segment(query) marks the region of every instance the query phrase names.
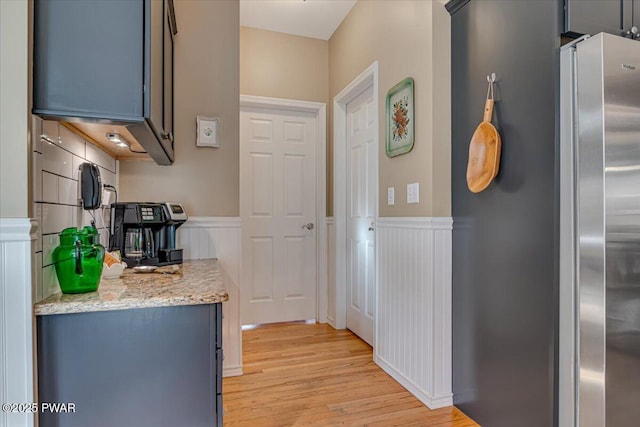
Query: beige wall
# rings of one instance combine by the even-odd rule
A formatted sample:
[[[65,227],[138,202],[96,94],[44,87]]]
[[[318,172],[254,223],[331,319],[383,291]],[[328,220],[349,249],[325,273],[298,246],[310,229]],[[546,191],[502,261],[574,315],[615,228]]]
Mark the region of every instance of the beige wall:
[[[379,60],[379,216],[449,216],[451,211],[450,192],[450,25],[449,16],[442,1],[384,1],[370,0],[357,3],[329,41],[330,100],[371,64]],[[415,84],[415,145],[410,153],[389,159],[385,153],[385,97],[389,89],[406,77],[413,77]],[[406,204],[406,183],[420,182],[420,204]],[[387,189],[390,185],[395,187],[395,206],[387,206]]]
[[[175,42],[175,163],[171,166],[158,166],[151,162],[135,161],[120,161],[120,199],[124,201],[165,200],[183,202],[190,216],[239,216],[239,210],[239,28],[239,3],[234,0],[202,1],[182,0],[175,3],[178,31]],[[221,117],[220,138],[221,148],[196,148],[196,115]]]
[[[240,94],[300,100],[329,103],[329,41],[246,27],[240,27]],[[332,181],[328,169],[327,174],[327,214],[332,213]],[[327,156],[328,166],[331,161],[328,150]],[[329,125],[327,121],[327,135],[329,135]]]
[[[27,1],[0,1],[0,146],[0,218],[27,218],[29,214],[29,136],[28,132],[30,120],[28,88],[30,72],[28,56],[29,48],[29,28],[28,24],[29,10]]]
[[[246,27],[240,27],[240,94],[321,102],[326,103],[328,99],[329,87],[329,53],[328,42],[323,40]]]

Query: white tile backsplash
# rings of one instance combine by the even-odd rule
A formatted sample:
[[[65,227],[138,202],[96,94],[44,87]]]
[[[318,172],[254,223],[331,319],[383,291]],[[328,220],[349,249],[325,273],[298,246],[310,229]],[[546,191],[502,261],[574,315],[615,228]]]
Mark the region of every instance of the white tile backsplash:
[[[41,239],[42,233],[42,203],[34,203],[33,210],[33,218],[38,222],[38,226],[36,230],[35,251],[42,251],[42,237]]]
[[[55,293],[60,291],[60,290],[54,266],[53,265],[42,268],[42,298],[46,298],[51,295]]]
[[[69,152],[52,143],[47,142],[43,142],[42,147],[42,170],[50,172],[58,175],[65,176],[69,178],[73,178],[72,173],[72,159],[73,155]]]
[[[45,266],[52,264],[52,253],[55,248],[59,245],[59,235],[57,234],[42,235],[42,265]]]
[[[98,209],[89,213],[89,211],[82,210],[82,214],[81,223],[82,226],[91,225],[91,222],[95,217],[96,227],[97,229],[109,227],[110,221],[110,209]],[[91,214],[95,215],[92,218]]]
[[[101,179],[103,184],[107,184],[111,185],[115,187],[116,183],[116,174],[102,167],[99,167]]]
[[[41,153],[42,147],[41,148],[42,142],[41,138],[42,130],[42,119],[36,116],[33,116],[32,136],[31,140],[33,145],[31,150],[33,151]]]
[[[100,236],[100,242],[107,250],[109,246],[109,230],[105,228],[99,230]]]
[[[58,176],[53,174],[42,171],[42,201],[50,203],[59,203],[58,198]]]
[[[34,301],[38,301],[42,299],[42,256],[41,252],[34,252],[32,256],[33,266],[33,276],[34,284],[33,295]]]
[[[59,233],[64,229],[69,227],[76,226],[76,210],[79,208],[72,206],[53,204],[42,204],[42,233],[44,234]]]
[[[90,143],[86,143],[86,159],[113,172],[116,172],[115,159],[105,152],[101,150],[97,147]]]
[[[82,163],[86,162],[86,160],[77,156],[74,155],[72,159],[72,174],[71,178],[75,180],[79,179],[78,173],[79,175],[79,168]]]
[[[54,267],[51,263],[52,252],[59,245],[59,234],[64,228],[90,225],[91,215],[79,207],[78,194],[78,168],[84,161],[99,164],[102,183],[118,186],[117,162],[109,155],[56,122],[43,120],[34,116],[33,132],[46,135],[53,143],[42,140],[39,145],[34,144],[32,159],[34,200],[33,213],[40,226],[37,232],[34,257],[34,297],[38,301],[60,291]],[[108,230],[110,213],[108,209],[95,211],[96,225],[99,230],[101,243],[106,247],[108,243]]]
[[[79,205],[78,198],[78,182],[67,178],[62,177],[58,177],[58,203],[64,204],[75,205]]]
[[[82,226],[87,225],[91,225],[91,221],[94,220],[89,211],[81,210],[81,218],[80,223],[81,221]],[[99,215],[98,211],[92,212],[94,211],[91,212],[94,216]],[[99,228],[99,224],[96,224],[96,228]]]
[[[66,150],[80,157],[86,158],[85,149],[86,142],[79,136],[62,126],[59,126],[59,138],[60,146]]]
[[[33,197],[34,201],[42,201],[42,154],[34,151],[32,154],[32,173],[33,193]]]
[[[58,122],[46,120],[42,120],[41,129],[41,136],[49,139],[55,142],[59,141],[59,126]]]

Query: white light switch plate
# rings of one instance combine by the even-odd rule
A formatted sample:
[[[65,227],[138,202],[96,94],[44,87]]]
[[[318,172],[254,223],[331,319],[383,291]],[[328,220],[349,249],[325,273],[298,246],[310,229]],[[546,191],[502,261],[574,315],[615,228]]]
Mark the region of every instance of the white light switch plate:
[[[417,183],[413,183],[407,184],[407,202],[408,204],[415,203],[419,203],[419,183],[415,182]]]
[[[388,187],[388,195],[387,193],[388,199],[388,205],[391,206],[395,204],[395,188],[393,187]]]

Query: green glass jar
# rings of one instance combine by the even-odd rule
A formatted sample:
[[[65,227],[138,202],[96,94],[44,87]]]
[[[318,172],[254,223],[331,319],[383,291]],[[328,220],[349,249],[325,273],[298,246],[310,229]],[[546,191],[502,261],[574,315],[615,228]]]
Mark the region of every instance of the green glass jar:
[[[99,234],[95,227],[87,226],[81,231],[74,227],[63,230],[60,235],[60,245],[53,250],[52,258],[62,293],[70,294],[92,292],[98,289],[102,271],[105,251],[104,247],[99,242]]]

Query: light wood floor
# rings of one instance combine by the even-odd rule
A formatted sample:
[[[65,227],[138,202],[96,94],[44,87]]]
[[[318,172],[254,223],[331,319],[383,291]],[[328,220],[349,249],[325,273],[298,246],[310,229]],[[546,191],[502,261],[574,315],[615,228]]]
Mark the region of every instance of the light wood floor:
[[[223,393],[225,413],[224,426],[288,426],[311,425],[323,426],[342,425],[468,427],[478,425],[454,407],[431,411],[372,362],[372,348],[347,330],[335,330],[328,325],[295,323],[263,326],[243,333],[243,376],[224,378]]]

